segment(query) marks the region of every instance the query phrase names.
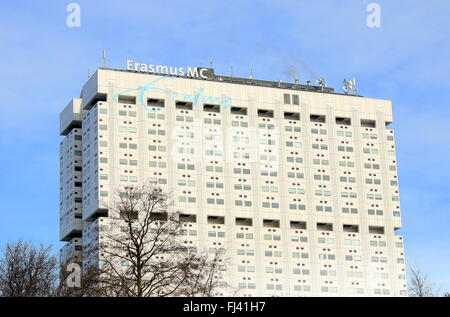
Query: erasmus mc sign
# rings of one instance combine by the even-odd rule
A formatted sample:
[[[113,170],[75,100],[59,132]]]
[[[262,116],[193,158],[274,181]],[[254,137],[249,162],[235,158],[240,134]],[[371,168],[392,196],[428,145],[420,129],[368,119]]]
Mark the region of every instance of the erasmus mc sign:
[[[206,68],[202,68],[186,67],[188,68],[180,67],[176,67],[161,65],[148,64],[142,63],[138,63],[133,60],[127,60],[127,70],[140,72],[162,74],[178,76],[182,76],[207,79],[205,73],[207,70]]]

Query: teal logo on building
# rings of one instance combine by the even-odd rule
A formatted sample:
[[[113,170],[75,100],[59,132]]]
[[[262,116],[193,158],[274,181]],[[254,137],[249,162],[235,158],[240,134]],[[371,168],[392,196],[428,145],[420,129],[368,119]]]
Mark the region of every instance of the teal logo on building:
[[[145,96],[145,91],[156,91],[166,93],[170,93],[171,97],[173,101],[179,101],[192,102],[193,107],[201,103],[208,103],[220,105],[225,109],[229,109],[232,105],[232,98],[224,98],[209,96],[204,96],[204,89],[200,88],[195,94],[190,94],[182,93],[175,91],[170,91],[167,89],[153,86],[158,82],[167,79],[176,79],[169,76],[162,76],[157,78],[145,85],[135,88],[122,91],[113,95],[113,101],[118,102],[118,96],[134,92],[138,92],[138,104],[141,104],[147,112],[157,112],[161,110],[155,110],[148,107],[147,102]]]

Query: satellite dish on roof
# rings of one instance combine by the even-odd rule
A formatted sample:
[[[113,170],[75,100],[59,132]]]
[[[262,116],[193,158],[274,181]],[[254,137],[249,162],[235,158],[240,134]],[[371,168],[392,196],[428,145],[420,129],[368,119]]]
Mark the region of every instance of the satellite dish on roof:
[[[322,91],[324,91],[324,88],[327,87],[325,80],[326,79],[322,77],[317,80],[316,81],[319,86],[320,86]]]

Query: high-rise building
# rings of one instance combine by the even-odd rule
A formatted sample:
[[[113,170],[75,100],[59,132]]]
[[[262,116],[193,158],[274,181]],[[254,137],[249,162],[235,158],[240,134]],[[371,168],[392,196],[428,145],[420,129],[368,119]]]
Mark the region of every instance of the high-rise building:
[[[61,259],[65,262],[81,259],[83,250],[98,242],[102,235],[101,226],[108,221],[108,210],[104,207],[119,187],[134,184],[153,183],[172,192],[175,207],[182,215],[186,245],[201,250],[220,250],[228,259],[223,277],[242,296],[407,296],[405,273],[403,239],[397,232],[402,226],[401,220],[394,131],[388,127],[393,121],[391,101],[367,98],[358,95],[337,93],[323,84],[318,86],[258,80],[215,75],[212,68],[180,68],[142,64],[128,61],[126,70],[99,68],[82,88],[80,98],[73,99],[61,114],[60,177],[60,239],[68,243],[61,249]],[[225,292],[217,295],[231,295]]]

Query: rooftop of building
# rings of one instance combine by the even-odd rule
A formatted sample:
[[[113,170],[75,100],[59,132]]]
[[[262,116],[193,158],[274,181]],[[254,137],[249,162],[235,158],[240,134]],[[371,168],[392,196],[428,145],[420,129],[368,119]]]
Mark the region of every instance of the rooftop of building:
[[[197,80],[211,81],[218,82],[245,85],[273,88],[285,89],[312,92],[333,94],[363,97],[358,94],[348,94],[335,92],[334,88],[328,87],[316,86],[309,82],[305,85],[298,82],[291,83],[287,82],[262,80],[258,79],[218,75],[214,73],[214,68],[202,67],[197,67],[198,70],[205,69],[204,73],[206,74],[207,78],[197,78],[165,74],[161,74],[161,75],[173,77],[186,78]],[[99,69],[116,71],[123,72],[145,74],[159,75],[159,73],[149,73],[130,70],[119,69],[104,67],[100,67]]]

